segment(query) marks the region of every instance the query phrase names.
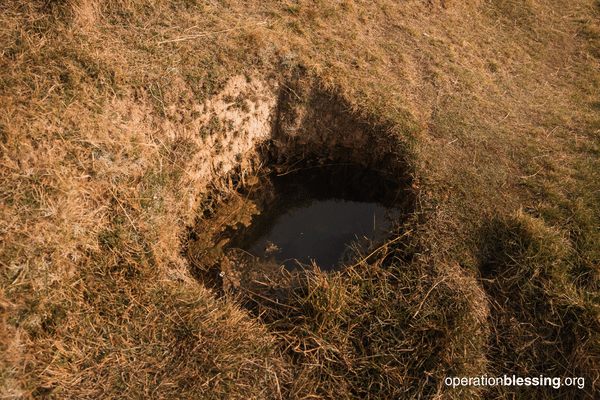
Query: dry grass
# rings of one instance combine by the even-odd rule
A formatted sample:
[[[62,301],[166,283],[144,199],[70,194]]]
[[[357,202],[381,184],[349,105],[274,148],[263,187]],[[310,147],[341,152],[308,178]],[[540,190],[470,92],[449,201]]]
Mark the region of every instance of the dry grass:
[[[596,1],[347,1],[170,1],[117,0],[11,1],[0,4],[0,233],[0,398],[340,398],[442,398],[581,398],[599,393],[600,172],[600,3]],[[285,82],[300,100],[307,86],[336,96],[359,119],[398,139],[417,195],[416,208],[406,226],[412,234],[339,276],[316,276],[299,291],[289,310],[273,310],[259,318],[240,308],[234,298],[216,299],[189,276],[182,252],[186,229],[206,204],[201,195],[208,182],[198,182],[188,171],[198,150],[184,133],[193,130],[196,106],[213,98],[233,75],[262,76],[271,81]],[[442,384],[445,376],[506,375],[584,376],[586,389],[484,388],[451,389]]]

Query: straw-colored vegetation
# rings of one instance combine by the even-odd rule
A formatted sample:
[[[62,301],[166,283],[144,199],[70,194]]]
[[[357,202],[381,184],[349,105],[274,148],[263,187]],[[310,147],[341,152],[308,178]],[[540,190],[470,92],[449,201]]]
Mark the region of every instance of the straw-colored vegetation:
[[[600,3],[596,0],[370,0],[299,0],[265,1],[213,0],[7,0],[0,5],[0,398],[413,398],[590,398],[600,393]],[[308,86],[339,101],[353,116],[396,140],[409,172],[416,205],[403,228],[404,236],[339,276],[315,274],[289,305],[257,316],[240,307],[235,297],[216,297],[193,278],[185,252],[189,228],[210,203],[205,197],[208,181],[199,182],[188,168],[198,160],[199,145],[188,136],[203,117],[196,107],[218,95],[234,75],[280,84],[301,101]],[[446,387],[444,377],[486,375],[585,377],[585,388],[516,387]],[[213,147],[211,158],[226,150],[224,121],[210,120],[196,134]],[[232,97],[233,109],[248,110],[250,99]],[[234,158],[241,163],[249,155],[239,151]],[[212,171],[216,183],[221,176],[218,167]]]

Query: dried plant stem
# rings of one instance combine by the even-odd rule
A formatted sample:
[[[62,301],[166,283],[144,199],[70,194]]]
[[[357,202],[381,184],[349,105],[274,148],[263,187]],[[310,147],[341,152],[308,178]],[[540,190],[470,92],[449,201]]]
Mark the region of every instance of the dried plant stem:
[[[408,231],[399,236],[393,240],[389,242],[384,243],[384,244],[376,249],[367,256],[363,258],[358,262],[351,266],[351,268],[355,268],[356,267],[368,259],[384,247],[385,247],[397,241],[403,237],[411,233],[412,229]]]
[[[266,25],[268,21],[264,21],[259,23],[242,26],[219,31],[211,32],[204,32],[200,34],[182,37],[175,39],[168,40],[157,42],[157,45],[168,43],[184,41],[208,36],[216,34],[225,33],[230,31],[242,29],[255,26]]]

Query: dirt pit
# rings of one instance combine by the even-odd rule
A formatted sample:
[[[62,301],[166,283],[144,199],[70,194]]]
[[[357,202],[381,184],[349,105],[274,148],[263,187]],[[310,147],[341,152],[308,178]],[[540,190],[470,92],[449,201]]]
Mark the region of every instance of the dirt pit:
[[[410,184],[398,145],[389,134],[350,115],[342,102],[313,90],[280,85],[268,140],[257,143],[254,149],[240,164],[215,181],[202,200],[202,212],[187,239],[187,255],[196,277],[206,285],[219,292],[244,292],[279,299],[291,288],[296,287],[311,272],[336,271],[352,264],[398,234],[402,222],[411,209],[412,199]]]

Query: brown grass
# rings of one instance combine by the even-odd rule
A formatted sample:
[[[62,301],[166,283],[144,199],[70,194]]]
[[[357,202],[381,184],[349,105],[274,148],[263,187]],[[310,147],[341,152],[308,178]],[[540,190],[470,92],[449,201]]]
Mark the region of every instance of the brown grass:
[[[416,398],[517,398],[592,397],[599,392],[600,175],[599,59],[600,5],[597,1],[343,1],[165,1],[121,0],[11,1],[0,4],[0,233],[0,398]],[[416,208],[404,227],[412,233],[354,268],[335,276],[317,275],[298,291],[290,309],[275,310],[258,317],[241,308],[235,298],[216,298],[189,275],[189,261],[182,256],[187,229],[210,202],[203,201],[209,178],[219,179],[222,174],[193,175],[199,157],[217,157],[191,138],[201,124],[200,106],[217,98],[233,75],[286,84],[301,103],[312,88],[341,100],[356,118],[397,140],[417,194]],[[477,375],[585,376],[586,388],[447,388],[444,377]]]

